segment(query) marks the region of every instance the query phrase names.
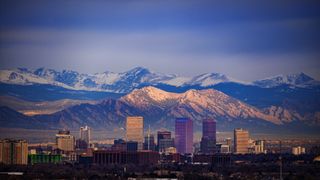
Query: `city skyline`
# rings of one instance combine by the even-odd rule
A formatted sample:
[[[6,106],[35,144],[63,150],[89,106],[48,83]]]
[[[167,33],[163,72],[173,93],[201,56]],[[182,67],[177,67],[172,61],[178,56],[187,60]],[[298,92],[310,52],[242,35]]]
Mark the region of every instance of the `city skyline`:
[[[239,1],[183,0],[125,0],[121,1],[81,0],[0,0],[0,179],[199,179],[317,179],[320,175],[320,11],[320,1],[278,0],[261,1],[247,0]]]

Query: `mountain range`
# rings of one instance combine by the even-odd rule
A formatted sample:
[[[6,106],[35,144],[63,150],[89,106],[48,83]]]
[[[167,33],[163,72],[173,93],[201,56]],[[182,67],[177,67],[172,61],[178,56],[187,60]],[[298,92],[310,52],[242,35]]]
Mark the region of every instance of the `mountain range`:
[[[76,129],[85,124],[95,128],[111,129],[122,127],[126,116],[135,115],[144,116],[146,124],[151,124],[153,128],[164,128],[172,129],[175,117],[188,117],[193,119],[198,130],[201,126],[201,120],[205,118],[216,118],[220,130],[230,130],[236,127],[246,127],[253,130],[276,131],[290,130],[295,131],[309,131],[319,130],[320,124],[320,82],[303,73],[285,75],[281,75],[252,82],[242,82],[218,73],[208,73],[189,78],[152,72],[145,68],[137,67],[126,72],[118,73],[108,72],[92,74],[82,74],[75,71],[57,71],[50,69],[41,68],[34,70],[23,68],[8,70],[0,70],[0,120],[3,127],[12,128],[12,127],[29,128],[55,129],[62,128]]]
[[[232,82],[236,83],[253,85],[265,88],[269,88],[284,85],[288,85],[292,87],[303,87],[305,88],[320,85],[320,82],[303,73],[285,75],[280,75],[273,77],[246,83],[234,79],[219,73],[207,73],[192,77],[183,77],[171,74],[156,73],[142,67],[137,67],[128,71],[120,73],[116,73],[107,71],[102,73],[90,74],[84,74],[69,70],[58,71],[51,69],[40,68],[33,70],[25,68],[21,68],[10,70],[0,70],[0,82],[2,83],[20,85],[25,85],[44,84],[56,86],[72,90],[97,91],[117,93],[128,93],[137,88],[143,86],[156,85],[161,84],[170,86],[181,87],[197,86],[204,87],[212,86],[221,83]]]
[[[304,122],[303,119],[296,119],[296,117],[303,117],[299,114],[292,114],[288,110],[272,107],[267,110],[258,109],[216,90],[211,89],[201,90],[189,90],[183,93],[173,93],[164,91],[150,86],[135,90],[128,94],[118,99],[108,99],[96,104],[88,104],[88,103],[72,106],[52,114],[42,115],[27,116],[17,112],[7,107],[1,107],[0,110],[1,123],[3,127],[37,128],[52,129],[66,128],[71,129],[76,129],[84,125],[88,125],[96,129],[108,129],[110,130],[124,126],[124,121],[127,116],[139,115],[144,117],[146,125],[150,124],[154,129],[165,128],[173,130],[174,121],[176,117],[188,117],[194,120],[195,125],[195,129],[200,130],[201,126],[201,121],[206,118],[213,118],[217,120],[219,130],[230,130],[236,127],[245,127],[254,131],[273,131],[285,128],[291,127],[298,128],[292,125],[298,122],[299,126],[310,129],[319,128],[318,124],[309,124]]]

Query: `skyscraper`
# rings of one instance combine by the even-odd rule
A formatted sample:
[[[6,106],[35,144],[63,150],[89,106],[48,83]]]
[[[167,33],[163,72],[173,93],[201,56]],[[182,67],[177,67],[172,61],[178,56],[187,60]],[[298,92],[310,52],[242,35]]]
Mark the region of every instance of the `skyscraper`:
[[[256,154],[263,153],[265,152],[264,147],[264,140],[256,140],[254,146],[254,151]]]
[[[193,151],[193,123],[191,119],[185,118],[177,118],[175,122],[175,145],[177,149],[178,153],[182,153],[183,154],[188,153],[192,153]]]
[[[28,162],[28,144],[26,140],[11,140],[5,139],[7,140],[1,140],[0,143],[0,163],[7,164],[15,164],[26,165]]]
[[[56,140],[57,148],[64,151],[69,152],[74,151],[75,145],[75,140],[74,136],[70,135],[70,131],[65,130],[63,131],[59,131],[58,135],[57,133],[56,136]]]
[[[91,129],[87,126],[83,127],[80,127],[80,142],[83,143],[84,147],[83,145],[83,148],[87,148],[90,147],[91,131]]]
[[[158,131],[157,135],[157,139],[158,147],[159,152],[165,152],[166,149],[170,147],[174,147],[174,141],[171,137],[171,132],[169,131]]]
[[[139,116],[128,116],[126,120],[126,137],[127,141],[134,141],[138,142],[138,150],[142,150],[143,148],[143,137],[144,139],[143,132],[144,126],[143,121],[143,117]]]
[[[154,140],[154,136],[155,135],[151,134],[150,125],[149,126],[148,132],[147,134],[144,138],[144,142],[143,146],[144,145],[143,149],[146,150],[150,150],[155,151],[155,146],[156,148]]]
[[[202,153],[207,154],[214,154],[216,151],[216,121],[212,119],[207,119],[203,120],[202,132],[203,134],[200,145],[200,149]]]
[[[154,135],[150,134],[150,135],[145,136],[144,145],[144,150],[150,150],[155,151],[155,148]]]
[[[248,149],[249,145],[248,143],[249,139],[249,132],[246,130],[239,128],[234,130],[234,152],[238,154],[244,154],[248,153]]]

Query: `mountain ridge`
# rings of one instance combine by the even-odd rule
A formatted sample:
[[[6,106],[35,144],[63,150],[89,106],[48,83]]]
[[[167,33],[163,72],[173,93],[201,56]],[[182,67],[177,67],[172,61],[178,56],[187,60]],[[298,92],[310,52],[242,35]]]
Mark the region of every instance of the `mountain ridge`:
[[[277,110],[267,112],[256,108],[231,97],[221,92],[212,89],[202,90],[190,90],[184,93],[174,93],[168,92],[152,87],[146,87],[135,90],[129,94],[118,99],[109,99],[97,104],[84,104],[76,105],[55,113],[47,115],[24,116],[21,114],[16,113],[12,110],[5,109],[2,113],[2,123],[4,127],[8,127],[18,119],[22,126],[29,128],[35,123],[35,127],[62,128],[76,129],[84,125],[88,125],[94,128],[102,128],[111,129],[123,127],[126,116],[140,115],[145,118],[145,124],[150,124],[155,128],[159,127],[172,128],[175,117],[188,117],[194,120],[195,125],[198,130],[201,126],[202,119],[210,117],[217,120],[220,128],[224,129],[242,126],[259,129],[262,128],[266,129],[271,128],[285,128],[289,122],[285,119],[281,119],[279,113],[275,115]]]
[[[165,74],[153,72],[146,68],[142,67],[136,67],[125,72],[117,73],[106,71],[102,73],[88,74],[80,73],[70,70],[57,71],[52,69],[40,68],[33,70],[24,68],[20,68],[9,70],[0,70],[0,82],[4,83],[24,85],[41,84],[48,84],[74,90],[98,91],[120,93],[128,93],[137,88],[144,86],[162,84],[169,85],[177,87],[194,86],[206,87],[216,85],[222,83],[232,82],[262,87],[263,88],[267,88],[285,85],[290,85],[293,87],[311,87],[316,85],[320,85],[319,81],[318,81],[303,73],[287,75],[280,75],[251,82],[243,82],[219,73],[206,73],[191,77],[184,77],[171,74]]]

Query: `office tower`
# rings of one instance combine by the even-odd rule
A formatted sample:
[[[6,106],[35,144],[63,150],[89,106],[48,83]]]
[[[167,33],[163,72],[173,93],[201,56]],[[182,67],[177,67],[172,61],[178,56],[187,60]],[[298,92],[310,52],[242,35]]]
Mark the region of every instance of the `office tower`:
[[[292,154],[297,155],[305,154],[305,148],[300,146],[296,147],[293,147],[292,150]]]
[[[155,146],[154,135],[150,134],[152,135],[149,135],[145,136],[144,141],[144,150],[150,150],[155,151]]]
[[[172,147],[174,147],[174,141],[172,137],[171,139],[171,132],[169,131],[158,131],[157,135],[158,151],[161,152],[165,152],[166,149]]]
[[[229,145],[231,147],[232,146],[232,142],[231,138],[226,138],[226,145]]]
[[[86,144],[86,148],[90,147],[91,131],[91,129],[87,126],[83,127],[80,127],[80,140],[85,143],[82,144]]]
[[[154,136],[155,135],[151,134],[150,125],[149,126],[148,132],[144,139],[144,144],[142,145],[144,145],[143,149],[146,150],[150,150],[155,151],[156,145],[155,147]]]
[[[234,152],[238,154],[244,154],[248,153],[248,149],[249,145],[248,143],[249,139],[249,132],[246,130],[239,128],[234,130]]]
[[[175,121],[175,145],[178,153],[184,154],[193,152],[193,123],[191,119],[185,118],[177,118]]]
[[[56,144],[58,149],[68,152],[74,151],[75,145],[75,140],[74,136],[70,135],[70,131],[64,130],[63,131],[59,131],[58,135],[57,133],[56,136]]]
[[[230,153],[231,151],[230,146],[226,144],[222,144],[221,146],[220,153]]]
[[[130,116],[132,117],[127,117],[126,122],[126,137],[127,141],[136,141],[138,144],[138,150],[142,150],[143,146],[143,137],[144,139],[143,132],[144,126],[143,121],[143,117],[139,116]]]
[[[159,146],[158,144],[159,150],[159,152],[165,152],[167,149],[175,146],[174,143],[174,139],[172,138],[168,139],[160,139]]]
[[[127,151],[127,146],[126,142],[122,139],[117,139],[119,140],[114,140],[114,144],[112,145],[111,149],[117,151]]]
[[[229,152],[231,153],[233,149],[233,146],[231,138],[226,138],[225,141],[226,141],[226,145],[230,146],[229,147]]]
[[[207,154],[214,154],[216,151],[216,121],[212,119],[207,119],[203,120],[202,132],[203,134],[200,144],[200,149],[202,153]]]
[[[162,139],[171,139],[171,132],[169,131],[158,131],[157,134],[157,141],[158,145],[160,141]]]
[[[155,145],[154,139],[154,135],[150,134],[150,135],[145,136],[144,143],[144,150],[150,150],[155,151],[156,146]]]
[[[266,152],[264,150],[264,141],[262,140],[257,140],[256,142],[255,140],[254,151],[256,154],[262,153]]]
[[[13,164],[26,165],[28,162],[28,144],[26,140],[11,140],[5,139],[7,140],[1,140],[0,143],[0,163],[7,164]]]

